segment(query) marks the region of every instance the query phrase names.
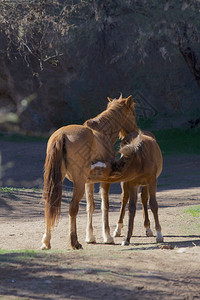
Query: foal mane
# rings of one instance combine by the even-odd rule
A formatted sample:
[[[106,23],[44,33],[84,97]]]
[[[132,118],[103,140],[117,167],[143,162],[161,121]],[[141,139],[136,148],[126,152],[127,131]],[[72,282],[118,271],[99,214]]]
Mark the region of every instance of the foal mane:
[[[136,137],[132,137],[131,141],[126,144],[120,148],[119,153],[121,153],[123,157],[127,158],[131,158],[133,155],[134,154],[139,153],[137,152],[141,149],[142,143],[142,134],[141,130],[139,130]],[[122,140],[122,144],[124,143]]]

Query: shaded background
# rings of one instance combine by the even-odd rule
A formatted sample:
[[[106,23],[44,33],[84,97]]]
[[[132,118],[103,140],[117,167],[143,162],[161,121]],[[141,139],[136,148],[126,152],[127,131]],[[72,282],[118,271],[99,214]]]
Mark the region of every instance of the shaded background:
[[[72,123],[82,123],[87,119],[93,117],[105,109],[107,102],[106,97],[119,97],[121,91],[125,97],[132,93],[137,104],[137,115],[141,122],[147,122],[147,128],[195,127],[199,125],[200,111],[200,66],[199,62],[200,52],[200,19],[199,15],[200,5],[199,1],[131,1],[127,0],[85,1],[32,1],[18,1],[1,1],[0,8],[0,130],[5,132],[12,131],[19,131],[30,134],[48,134],[60,126]]]

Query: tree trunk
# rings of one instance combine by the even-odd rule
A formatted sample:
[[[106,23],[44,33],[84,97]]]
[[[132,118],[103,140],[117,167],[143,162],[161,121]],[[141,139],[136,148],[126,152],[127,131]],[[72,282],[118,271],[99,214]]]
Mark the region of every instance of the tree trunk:
[[[192,48],[188,46],[186,47],[182,47],[182,45],[179,45],[179,49],[190,70],[196,81],[199,87],[200,87],[200,64],[195,52],[191,49]]]
[[[179,50],[188,66],[198,85],[200,88],[200,63],[197,56],[195,52],[190,46],[190,40],[188,36],[188,27],[187,23],[183,22],[179,22],[178,27],[177,34],[178,44]]]

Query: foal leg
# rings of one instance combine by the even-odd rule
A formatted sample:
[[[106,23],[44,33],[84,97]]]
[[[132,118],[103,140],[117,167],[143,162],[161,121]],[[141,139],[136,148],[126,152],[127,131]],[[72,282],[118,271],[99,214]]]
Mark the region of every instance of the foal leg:
[[[94,235],[93,234],[92,218],[95,207],[94,198],[94,184],[86,184],[85,187],[86,196],[87,204],[87,219],[86,236],[86,242],[89,243],[96,243],[96,240]]]
[[[83,196],[85,191],[85,182],[84,180],[80,180],[78,183],[74,183],[73,191],[73,195],[72,199],[70,203],[69,212],[69,240],[70,244],[73,249],[81,249],[82,247],[82,245],[78,242],[76,224],[76,218],[79,208],[79,203]]]
[[[146,230],[146,236],[151,237],[153,236],[153,233],[150,227],[150,223],[148,213],[148,197],[149,199],[148,187],[146,186],[142,186],[141,193],[141,199],[143,207],[143,214],[144,222],[144,226]]]
[[[125,214],[126,207],[129,197],[129,192],[128,188],[127,183],[122,183],[121,186],[122,187],[121,202],[120,214],[119,218],[118,223],[115,230],[113,234],[113,237],[119,237],[121,234],[121,230],[123,227],[123,221]]]
[[[109,192],[110,184],[108,183],[101,183],[100,188],[101,186],[100,192],[101,190],[102,208],[101,206],[102,212],[102,231],[103,235],[104,243],[109,244],[113,244],[114,242],[113,238],[110,234],[109,219]]]
[[[150,207],[154,216],[155,224],[155,228],[157,232],[156,242],[158,243],[163,242],[163,237],[161,231],[161,227],[159,222],[158,213],[158,206],[156,198],[156,191],[157,181],[155,180],[154,182],[149,185],[150,200],[149,205],[150,203]]]
[[[137,201],[138,187],[139,186],[131,186],[131,188],[129,184],[130,191],[129,208],[129,213],[128,230],[126,240],[122,242],[122,246],[131,244],[130,243],[130,239],[132,235],[133,231],[134,217],[135,217]]]

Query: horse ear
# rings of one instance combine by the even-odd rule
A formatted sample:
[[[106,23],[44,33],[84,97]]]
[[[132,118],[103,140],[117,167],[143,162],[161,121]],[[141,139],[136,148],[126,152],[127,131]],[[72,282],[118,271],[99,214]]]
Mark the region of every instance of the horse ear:
[[[133,96],[131,95],[128,97],[127,97],[126,101],[126,105],[130,107],[131,105],[132,103],[133,105]]]
[[[107,97],[108,101],[111,102],[113,101],[113,99],[109,97]]]

